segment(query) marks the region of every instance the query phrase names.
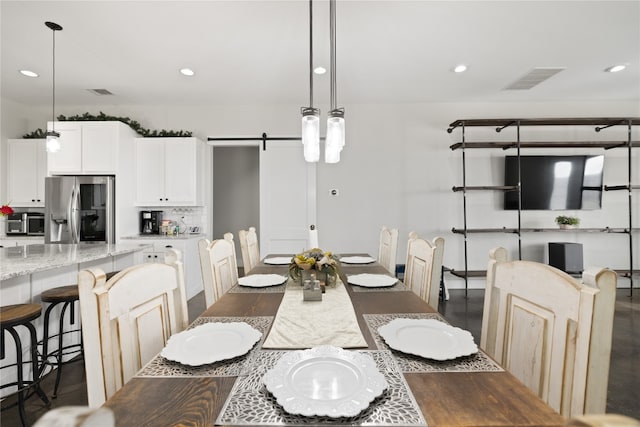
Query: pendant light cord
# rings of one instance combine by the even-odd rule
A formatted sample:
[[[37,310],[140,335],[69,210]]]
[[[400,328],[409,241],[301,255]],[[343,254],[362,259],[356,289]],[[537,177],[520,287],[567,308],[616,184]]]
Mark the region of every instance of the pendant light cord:
[[[52,127],[52,131],[55,131],[55,33],[56,31],[57,30],[53,29],[53,48],[52,71],[53,69],[52,76]]]
[[[336,109],[337,104],[336,71],[336,40],[335,9],[335,0],[330,0],[329,7],[330,5],[330,105],[331,103],[330,109],[332,110]]]
[[[55,118],[55,81],[56,83],[55,74],[55,35],[56,31],[62,31],[63,27],[54,22],[47,21],[45,24],[48,28],[52,30],[53,34],[52,41],[53,41],[52,58],[52,132],[56,133],[55,132],[55,124],[54,126]]]
[[[313,108],[313,1],[309,0],[309,29],[310,27],[309,36],[309,76],[310,98],[310,107]]]

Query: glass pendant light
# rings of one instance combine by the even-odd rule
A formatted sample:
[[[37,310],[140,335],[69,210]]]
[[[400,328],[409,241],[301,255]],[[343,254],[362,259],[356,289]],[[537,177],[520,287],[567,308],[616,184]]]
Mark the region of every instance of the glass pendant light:
[[[318,162],[320,155],[320,126],[319,109],[310,107],[310,108],[302,108],[302,140],[304,147],[304,157],[307,162]]]
[[[320,110],[313,107],[313,29],[313,13],[312,0],[309,0],[309,76],[310,98],[310,106],[301,108],[302,116],[302,141],[304,148],[304,157],[307,162],[318,162],[320,157]]]
[[[336,107],[337,100],[336,63],[336,35],[335,12],[335,0],[330,0],[330,79],[330,99],[331,109],[328,114],[326,139],[325,144],[325,163],[336,163],[340,161],[340,154],[345,144],[345,132],[344,109]]]
[[[52,95],[52,129],[46,132],[46,150],[49,152],[54,153],[60,150],[60,139],[59,141],[60,134],[55,131],[55,32],[63,29],[61,26],[53,22],[46,21],[45,25],[53,31],[53,52]]]

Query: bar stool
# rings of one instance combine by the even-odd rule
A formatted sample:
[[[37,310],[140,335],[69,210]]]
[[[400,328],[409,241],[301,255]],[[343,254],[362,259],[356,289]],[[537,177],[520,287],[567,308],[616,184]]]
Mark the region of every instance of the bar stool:
[[[43,361],[43,365],[55,366],[57,369],[56,378],[52,398],[56,398],[61,377],[62,365],[75,361],[74,359],[63,361],[63,357],[75,354],[83,354],[82,340],[77,344],[63,345],[63,339],[65,335],[80,331],[80,320],[76,321],[76,315],[75,302],[79,300],[79,291],[77,285],[70,285],[53,288],[42,292],[41,297],[41,302],[49,304],[45,311],[43,329],[42,352],[41,356]],[[50,335],[50,317],[53,309],[61,304],[61,308],[60,315],[58,320],[59,328],[57,333]],[[66,330],[64,320],[67,309],[69,309],[69,314],[70,324],[79,326],[77,328]],[[58,344],[56,348],[49,351],[49,341],[57,337]],[[49,361],[52,357],[54,361]]]
[[[19,304],[0,307],[0,359],[5,359],[5,341],[4,336],[6,330],[13,338],[15,345],[16,363],[1,367],[3,369],[16,366],[16,381],[0,385],[0,389],[15,386],[18,399],[17,403],[20,417],[23,426],[27,425],[25,410],[25,400],[31,395],[26,393],[31,386],[35,387],[35,391],[46,405],[50,405],[48,398],[39,386],[41,370],[41,366],[38,362],[36,330],[32,321],[40,317],[42,309],[40,305],[36,304]],[[16,328],[21,325],[28,329],[30,336],[29,346],[31,355],[31,361],[23,361],[23,349],[20,337]],[[24,378],[24,372],[23,365],[30,362],[32,370],[32,374],[30,380]],[[11,405],[2,409],[7,409],[16,405]]]
[[[43,365],[55,366],[57,369],[56,378],[52,398],[56,398],[61,378],[62,367],[64,364],[77,361],[72,359],[63,362],[63,357],[74,354],[80,354],[83,352],[82,341],[78,344],[73,344],[65,346],[63,344],[64,335],[81,331],[81,327],[66,331],[64,329],[64,323],[65,313],[69,308],[70,318],[70,324],[76,325],[75,314],[75,302],[79,300],[79,295],[78,285],[63,286],[50,289],[41,293],[41,302],[50,304],[45,311],[44,324],[44,334],[43,339],[40,343],[42,346],[42,353]],[[60,304],[62,304],[59,320],[59,328],[57,334],[49,335],[51,311]],[[49,341],[57,337],[59,342],[57,348],[49,352]],[[120,271],[114,271],[106,274],[108,280]],[[50,358],[55,358],[55,364],[49,361]]]

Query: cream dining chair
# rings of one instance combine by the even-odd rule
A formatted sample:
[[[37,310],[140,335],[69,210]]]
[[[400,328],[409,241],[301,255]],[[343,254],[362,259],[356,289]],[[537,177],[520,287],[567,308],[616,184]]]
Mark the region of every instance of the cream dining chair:
[[[245,275],[257,265],[260,261],[260,253],[257,235],[255,227],[251,227],[247,230],[240,230],[238,234],[240,243],[244,272]]]
[[[115,427],[115,416],[112,410],[107,407],[91,408],[88,406],[61,406],[48,411],[37,420],[33,427]]]
[[[396,259],[397,253],[398,233],[398,229],[392,229],[382,226],[379,237],[379,241],[378,262],[389,271],[392,275],[396,276]]]
[[[210,242],[206,239],[199,240],[199,251],[203,280],[205,300],[206,307],[210,307],[214,303],[225,293],[238,282],[238,273],[236,257],[235,246],[232,233],[225,233],[224,238],[215,240]]]
[[[575,417],[568,419],[564,427],[640,427],[640,421],[638,420],[624,415],[607,413],[608,414],[589,414]]]
[[[179,251],[168,250],[164,263],[147,263],[130,267],[119,272],[107,281],[105,272],[97,267],[80,271],[78,280],[81,315],[83,326],[82,331],[88,400],[89,406],[93,408],[100,406],[119,389],[143,366],[161,351],[170,336],[185,329],[188,324],[188,318],[183,269]]]
[[[531,261],[508,261],[506,248],[496,248],[491,251],[488,265],[481,336],[481,348],[518,378],[551,407],[567,418],[585,414],[605,412],[617,275],[609,269],[590,268],[583,273],[582,282],[551,266]]]
[[[407,247],[407,254],[404,278],[405,285],[430,305],[436,312],[438,308],[444,246],[444,239],[441,237],[434,238],[432,242],[426,240],[418,237],[417,233],[410,232]]]

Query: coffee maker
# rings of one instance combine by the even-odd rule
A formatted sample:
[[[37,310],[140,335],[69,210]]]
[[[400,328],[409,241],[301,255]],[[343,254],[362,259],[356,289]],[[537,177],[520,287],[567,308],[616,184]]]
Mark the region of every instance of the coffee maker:
[[[162,221],[162,217],[163,211],[140,211],[140,234],[147,235],[156,235],[160,234],[160,226]]]

